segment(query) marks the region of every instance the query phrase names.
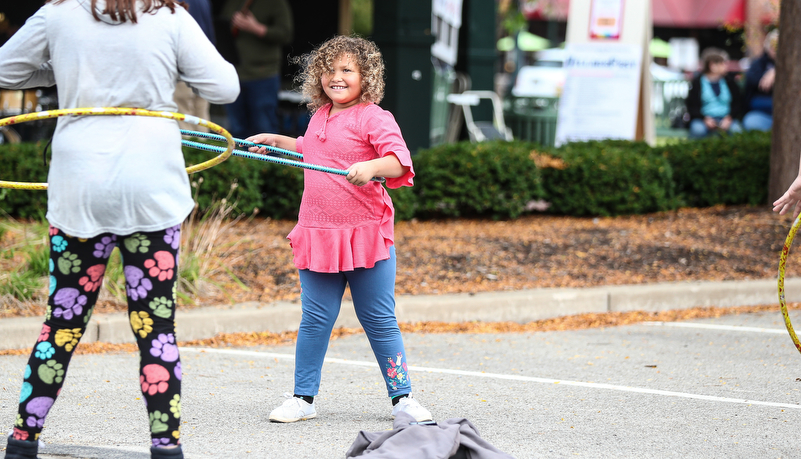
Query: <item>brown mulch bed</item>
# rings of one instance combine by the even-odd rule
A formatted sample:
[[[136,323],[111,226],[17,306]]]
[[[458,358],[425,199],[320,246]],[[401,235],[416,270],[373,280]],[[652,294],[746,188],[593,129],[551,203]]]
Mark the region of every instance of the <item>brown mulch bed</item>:
[[[774,214],[769,207],[719,206],[705,209],[690,209],[636,216],[585,218],[533,215],[510,221],[469,220],[397,222],[396,227],[397,269],[396,291],[398,295],[466,293],[557,287],[581,287],[685,281],[739,280],[775,278],[781,249],[792,222],[791,217]],[[292,255],[286,236],[296,222],[257,219],[241,220],[220,236],[212,265],[216,264],[200,297],[192,305],[185,302],[180,307],[186,309],[201,306],[227,306],[248,301],[269,302],[298,300],[300,292],[297,272],[292,263]],[[16,312],[6,305],[0,316],[41,314],[35,304]],[[104,295],[97,312],[119,310],[125,306]],[[801,263],[793,263],[792,253],[788,262],[787,277],[801,276]]]
[[[769,207],[720,206],[706,209],[688,209],[647,215],[606,218],[583,218],[535,215],[511,221],[464,220],[397,222],[396,227],[397,266],[397,295],[465,293],[556,287],[583,287],[664,282],[766,279],[776,277],[780,252],[792,223],[791,217],[774,214]],[[251,219],[237,222],[218,241],[218,266],[210,277],[203,294],[192,304],[181,304],[183,309],[205,306],[225,307],[244,302],[295,301],[299,299],[298,278],[286,236],[296,222],[265,219]],[[403,324],[406,331],[513,331],[577,328],[613,325],[645,320],[679,320],[694,317],[709,317],[738,312],[754,312],[776,307],[768,305],[748,308],[698,308],[681,312],[658,313],[591,314],[529,324]],[[228,345],[235,343],[274,343],[292,340],[292,334],[268,334],[225,335],[193,344]],[[42,304],[17,309],[6,307],[0,316],[43,314]],[[98,304],[97,312],[109,312],[123,309],[125,305],[107,298]],[[801,262],[794,263],[792,252],[788,262],[787,277],[801,276]]]
[[[397,295],[408,295],[498,291],[553,287],[579,287],[683,281],[764,279],[776,277],[780,252],[792,222],[789,217],[776,215],[767,207],[721,207],[689,209],[648,215],[607,218],[583,218],[548,216],[529,216],[512,221],[463,220],[423,222],[398,222],[396,226],[397,268]],[[244,290],[225,273],[219,273],[215,280],[225,287],[225,293],[218,292],[200,300],[205,305],[255,301],[296,300],[299,296],[297,272],[291,262],[291,252],[285,237],[295,223],[287,221],[255,220],[237,224],[226,236],[230,247],[225,264],[249,290]],[[787,276],[798,276],[801,269],[789,260]]]

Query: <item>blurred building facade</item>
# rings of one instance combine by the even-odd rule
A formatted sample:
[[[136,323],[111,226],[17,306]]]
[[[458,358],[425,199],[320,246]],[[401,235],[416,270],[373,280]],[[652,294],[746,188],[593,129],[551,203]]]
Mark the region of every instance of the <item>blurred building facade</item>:
[[[654,36],[666,41],[675,38],[691,38],[697,41],[699,50],[712,46],[725,49],[733,59],[759,56],[762,51],[763,42],[766,32],[778,22],[780,0],[651,0],[654,29]],[[530,31],[555,41],[562,40],[565,34],[570,0],[521,0],[521,10],[528,21]]]

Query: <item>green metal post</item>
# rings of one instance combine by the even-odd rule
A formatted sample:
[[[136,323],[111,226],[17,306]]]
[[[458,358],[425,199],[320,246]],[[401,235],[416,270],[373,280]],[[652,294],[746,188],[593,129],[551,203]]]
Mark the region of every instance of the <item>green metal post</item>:
[[[471,90],[494,90],[494,80],[498,58],[497,52],[495,48],[496,34],[496,2],[484,0],[463,0],[462,26],[460,30],[458,60],[456,70],[469,76],[471,80]],[[488,104],[483,104],[473,110],[474,119],[487,120],[492,120],[492,107]]]
[[[411,153],[429,147],[432,89],[432,68],[430,48],[434,41],[430,31],[431,23],[431,0],[382,0],[374,2],[374,25],[372,38],[382,52],[386,66],[386,86],[384,99],[380,105],[391,112],[397,120]]]

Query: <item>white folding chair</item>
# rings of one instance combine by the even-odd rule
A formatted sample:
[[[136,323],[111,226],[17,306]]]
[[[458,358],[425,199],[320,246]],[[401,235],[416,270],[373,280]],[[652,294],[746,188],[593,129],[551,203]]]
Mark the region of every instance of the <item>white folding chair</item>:
[[[446,97],[449,103],[460,106],[463,110],[464,118],[470,140],[474,142],[479,142],[490,140],[500,139],[509,141],[513,140],[512,130],[505,125],[503,113],[502,104],[500,98],[494,91],[471,90],[456,94],[450,94]],[[493,121],[474,121],[472,114],[472,107],[479,105],[482,99],[491,100],[493,111]]]

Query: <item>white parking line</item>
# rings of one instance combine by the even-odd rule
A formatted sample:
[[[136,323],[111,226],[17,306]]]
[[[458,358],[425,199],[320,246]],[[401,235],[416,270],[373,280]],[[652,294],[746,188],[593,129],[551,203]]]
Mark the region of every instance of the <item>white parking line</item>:
[[[489,378],[548,384],[552,384],[637,393],[719,402],[796,409],[801,409],[801,405],[733,398],[711,396],[680,392],[588,382],[558,380],[554,379],[459,370],[425,367],[409,366],[409,370],[423,372],[458,375],[482,378]],[[209,353],[294,360],[294,355],[277,353],[229,349],[181,347],[181,352]],[[378,367],[375,362],[358,361],[335,358],[326,358],[324,362],[344,365],[368,367]]]
[[[642,322],[641,325],[654,326],[659,326],[683,328],[693,328],[730,331],[750,332],[776,334],[784,334],[788,332],[784,329],[772,329],[753,327],[740,326],[722,325],[695,323],[673,322],[649,321],[647,322]]]

